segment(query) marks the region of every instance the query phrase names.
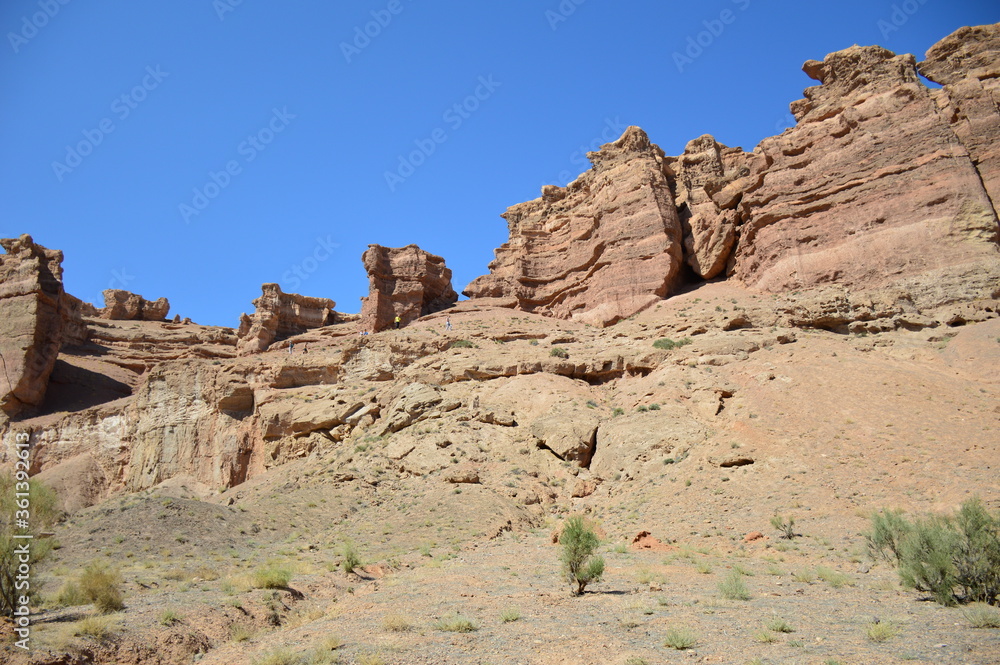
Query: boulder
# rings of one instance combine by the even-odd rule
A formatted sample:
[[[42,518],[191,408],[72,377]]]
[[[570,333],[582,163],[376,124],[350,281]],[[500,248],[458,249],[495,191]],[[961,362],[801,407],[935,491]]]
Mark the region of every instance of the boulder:
[[[137,294],[118,289],[108,289],[103,292],[105,306],[99,313],[100,318],[111,320],[128,320],[165,321],[170,307],[168,300],[162,297],[154,301],[148,300]]]
[[[682,230],[670,186],[663,168],[664,154],[639,127],[629,127],[621,138],[587,155],[594,167],[564,188],[549,186],[543,188],[542,197],[509,208],[503,216],[509,227],[509,241],[496,250],[496,259],[489,264],[490,274],[475,279],[463,292],[471,298],[515,298],[520,310],[604,326],[613,324],[652,305],[671,293],[678,281],[682,260]]]
[[[458,297],[451,284],[451,270],[447,268],[443,258],[429,253],[412,244],[402,248],[390,248],[372,244],[361,256],[369,278],[369,296],[362,298],[360,329],[371,333],[393,328],[397,315],[404,326],[420,317],[446,309],[454,305]]]
[[[262,285],[262,296],[252,301],[256,309],[252,317],[245,314],[241,315],[238,336],[237,352],[242,356],[266,351],[274,341],[302,333],[310,329],[331,325],[336,322],[336,313],[332,310],[336,303],[329,299],[303,296],[298,294],[284,294],[277,283],[267,283]]]
[[[579,467],[589,467],[594,452],[595,442],[599,421],[597,417],[586,413],[582,410],[563,407],[555,412],[537,419],[531,424],[531,432],[536,437],[538,447],[549,450],[561,460],[576,462]]]

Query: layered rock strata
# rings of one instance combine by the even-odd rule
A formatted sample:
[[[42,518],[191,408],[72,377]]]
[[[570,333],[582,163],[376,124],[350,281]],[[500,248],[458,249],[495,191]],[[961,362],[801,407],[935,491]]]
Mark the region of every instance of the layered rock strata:
[[[610,325],[645,308],[668,295],[676,285],[683,259],[681,226],[670,185],[662,167],[663,153],[639,127],[629,127],[621,138],[587,155],[594,167],[564,188],[547,185],[541,198],[509,208],[503,216],[507,221],[511,239],[496,251],[496,259],[489,264],[490,274],[476,279],[463,292],[471,298],[494,297],[515,297],[519,309],[603,326]]]
[[[804,71],[822,84],[806,90],[806,98],[791,105],[799,124],[779,136],[765,139],[754,152],[742,192],[738,246],[732,260],[731,274],[749,286],[765,291],[780,292],[832,283],[845,287],[870,288],[942,267],[997,260],[997,219],[974,160],[935,101],[935,95],[919,80],[913,56],[895,54],[880,47],[854,47],[805,64]]]
[[[15,239],[0,239],[0,243],[7,255],[0,255],[0,371],[0,409],[9,416],[15,415],[27,407],[41,404],[62,343],[63,318],[68,315],[63,304],[62,251],[48,249],[35,243],[29,234]]]
[[[915,59],[875,46],[850,48],[804,64],[805,73],[820,82],[790,107],[798,123],[779,136],[767,138],[751,153],[724,146],[708,134],[690,142],[681,156],[668,158],[635,127],[619,140],[590,155],[595,167],[565,188],[545,187],[542,198],[515,206],[505,212],[511,239],[497,250],[488,275],[476,279],[464,292],[472,298],[510,299],[522,310],[606,325],[636,312],[668,294],[675,284],[681,259],[700,280],[725,275],[757,290],[775,293],[833,285],[843,289],[877,289],[903,282],[921,293],[921,307],[934,307],[954,301],[944,287],[978,274],[975,298],[997,297],[988,286],[1000,276],[997,205],[1000,194],[1000,30],[1000,24],[961,29],[932,47],[919,71],[945,87],[929,90],[920,80]]]
[[[331,325],[336,322],[335,302],[329,299],[283,293],[277,283],[267,283],[262,285],[262,296],[252,301],[256,309],[252,318],[245,313],[241,315],[238,337],[237,351],[241,356],[266,351],[275,340],[282,339],[304,332],[310,329]]]
[[[449,308],[457,301],[457,295],[452,286],[451,280],[452,272],[446,266],[443,258],[429,253],[412,244],[402,248],[388,248],[373,243],[362,255],[362,260],[369,277],[369,296],[362,298],[360,330],[375,332],[392,328],[397,315],[404,326],[420,317]]]

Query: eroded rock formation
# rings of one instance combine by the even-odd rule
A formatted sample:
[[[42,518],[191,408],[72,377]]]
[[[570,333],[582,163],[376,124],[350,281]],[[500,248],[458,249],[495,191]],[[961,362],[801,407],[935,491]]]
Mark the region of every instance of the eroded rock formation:
[[[739,217],[736,209],[741,199],[740,180],[749,174],[748,163],[752,156],[737,148],[729,148],[719,143],[710,135],[705,135],[688,143],[682,156],[666,160],[668,175],[675,184],[676,202],[684,232],[685,261],[697,275],[705,279],[714,278],[723,272],[736,238],[736,224]]]
[[[360,325],[361,330],[375,332],[391,328],[396,317],[405,325],[422,316],[446,309],[454,304],[458,297],[451,284],[451,270],[447,268],[443,258],[429,253],[412,244],[402,248],[388,248],[373,243],[361,256],[369,278],[369,295],[363,298]]]
[[[262,285],[262,296],[252,301],[256,309],[252,317],[245,314],[241,315],[238,337],[237,350],[240,356],[265,351],[276,340],[302,333],[309,329],[332,325],[337,318],[333,309],[335,302],[329,299],[303,296],[298,294],[284,294],[277,283],[267,283]]]
[[[682,263],[682,231],[669,182],[662,168],[663,153],[639,127],[629,127],[621,138],[587,155],[594,167],[564,188],[547,185],[541,198],[511,207],[503,216],[507,221],[511,239],[497,250],[495,260],[489,264],[490,274],[474,280],[463,292],[470,297],[515,297],[518,309],[605,326],[626,318],[667,296],[675,286]]]
[[[936,269],[983,261],[995,264],[998,258],[996,240],[997,219],[972,158],[929,89],[919,80],[913,55],[897,55],[880,47],[853,47],[805,64],[804,71],[822,84],[806,90],[806,98],[791,104],[798,124],[781,135],[764,140],[754,152],[739,207],[741,223],[731,274],[751,287],[775,293],[833,283],[846,287],[870,288]]]
[[[165,320],[170,308],[168,300],[162,297],[154,301],[147,300],[141,296],[124,290],[116,289],[108,289],[103,292],[105,306],[99,313],[100,318],[112,320],[132,320],[161,321]]]
[[[0,245],[7,251],[6,255],[0,255],[0,371],[0,409],[8,415],[18,414],[24,407],[40,405],[44,397],[48,381],[61,347],[64,311],[63,301],[62,266],[63,255],[61,251],[48,249],[35,243],[30,235],[25,234],[16,239],[0,239]]]
[[[975,164],[984,186],[992,201],[994,210],[1000,210],[1000,24],[962,28],[933,46],[926,54],[926,60],[918,65],[918,70],[926,77],[944,86],[941,90],[932,91],[932,97]]]
[[[566,188],[544,187],[542,198],[510,208],[506,213],[511,239],[497,250],[488,275],[477,279],[464,292],[472,298],[515,298],[518,309],[606,325],[642,309],[671,292],[681,255],[696,276],[705,280],[725,274],[755,289],[774,293],[832,285],[854,289],[876,289],[903,283],[927,308],[960,299],[996,297],[990,286],[1000,275],[997,209],[1000,192],[1000,32],[999,24],[961,29],[930,49],[920,71],[945,87],[931,91],[919,79],[915,58],[874,46],[849,48],[805,64],[804,71],[820,83],[791,105],[797,124],[779,136],[767,138],[751,153],[721,145],[710,134],[691,141],[680,157],[666,157],[636,128],[591,156],[595,167]]]

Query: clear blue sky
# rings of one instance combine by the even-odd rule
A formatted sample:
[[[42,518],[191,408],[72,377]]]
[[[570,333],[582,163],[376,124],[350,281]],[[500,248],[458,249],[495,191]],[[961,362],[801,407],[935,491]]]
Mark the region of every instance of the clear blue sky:
[[[589,166],[578,153],[616,136],[628,124],[640,125],[669,154],[679,154],[687,141],[705,133],[747,149],[789,125],[788,105],[813,83],[801,71],[802,62],[854,44],[878,44],[922,57],[928,47],[962,25],[1000,22],[1000,5],[994,1],[935,0],[815,2],[720,0],[693,3],[668,0],[343,0],[176,0],[165,2],[58,0],[5,0],[0,7],[0,86],[0,202],[0,237],[30,233],[42,245],[63,250],[66,290],[99,306],[104,288],[125,288],[151,298],[167,296],[174,312],[206,324],[235,326],[264,282],[278,282],[288,291],[335,299],[340,311],[357,312],[368,283],[359,257],[369,243],[398,246],[414,243],[447,259],[457,291],[481,273],[507,235],[501,213],[509,206],[536,197],[542,184],[564,184]]]

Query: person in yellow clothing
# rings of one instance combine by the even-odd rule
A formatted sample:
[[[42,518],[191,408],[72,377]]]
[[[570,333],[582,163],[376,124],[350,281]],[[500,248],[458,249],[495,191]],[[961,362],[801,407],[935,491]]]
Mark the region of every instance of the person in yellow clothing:
[[[401,324],[401,318],[398,314],[394,319],[396,329],[399,329]]]

